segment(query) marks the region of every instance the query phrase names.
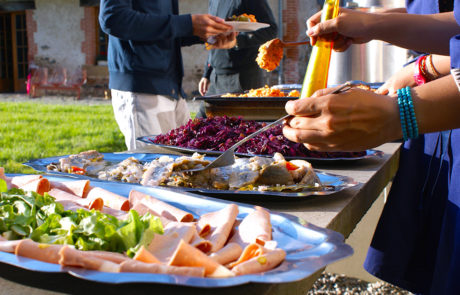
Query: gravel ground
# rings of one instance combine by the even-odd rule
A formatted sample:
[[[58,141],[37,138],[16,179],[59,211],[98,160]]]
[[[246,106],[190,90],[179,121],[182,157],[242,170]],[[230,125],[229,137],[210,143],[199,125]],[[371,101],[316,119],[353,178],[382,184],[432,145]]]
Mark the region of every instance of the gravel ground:
[[[320,277],[314,284],[311,290],[306,295],[357,295],[355,294],[364,295],[373,295],[377,294],[381,295],[385,294],[411,295],[412,293],[387,283],[381,282],[371,283],[342,275],[327,273],[323,273]]]
[[[327,273],[323,273],[319,279],[315,283],[307,295],[321,295],[325,294],[330,295],[356,295],[393,294],[409,295],[413,294],[409,292],[384,282],[371,283],[342,275]],[[111,104],[111,100],[100,97],[87,97],[77,100],[73,97],[67,96],[45,96],[38,98],[30,99],[26,94],[0,94],[0,102],[36,102],[54,104],[82,104],[86,105],[105,104]],[[192,101],[188,101],[190,111],[195,112],[198,110],[198,103]]]

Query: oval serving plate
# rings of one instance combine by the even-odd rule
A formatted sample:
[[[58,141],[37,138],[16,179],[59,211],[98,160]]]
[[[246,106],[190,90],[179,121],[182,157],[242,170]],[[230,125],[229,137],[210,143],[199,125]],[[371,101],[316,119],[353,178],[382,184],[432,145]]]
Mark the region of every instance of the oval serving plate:
[[[275,269],[260,274],[246,275],[220,279],[212,278],[199,278],[174,275],[135,273],[107,273],[68,267],[62,268],[57,265],[17,256],[10,253],[0,252],[0,263],[8,264],[23,269],[31,271],[31,275],[36,274],[58,280],[63,277],[56,275],[64,273],[77,278],[95,283],[114,284],[148,284],[153,285],[157,284],[190,287],[197,287],[212,288],[238,286],[250,283],[263,283],[268,284],[294,282],[306,278],[318,270],[333,262],[351,255],[353,251],[351,247],[343,242],[343,236],[336,232],[309,224],[291,215],[272,212],[271,217],[273,232],[273,238],[287,254],[286,259]],[[136,189],[188,212],[192,213],[195,217],[224,208],[229,202],[209,199],[192,194],[176,192],[161,188],[143,187],[123,183],[111,183],[99,181],[91,181],[92,186],[101,187],[126,197],[131,189]],[[238,203],[239,209],[238,220],[243,218],[254,208]],[[47,176],[50,181],[64,181],[69,180],[67,177]],[[21,281],[26,284],[29,277],[23,277]],[[74,292],[75,284],[67,287]],[[10,174],[7,176],[13,176],[18,174]]]
[[[152,145],[167,149],[172,151],[191,154],[196,153],[205,154],[209,156],[218,156],[222,154],[222,151],[216,151],[195,149],[161,144],[154,143],[155,135],[149,136],[143,136],[136,139],[140,141]],[[315,161],[321,162],[322,161],[353,161],[379,157],[383,157],[383,152],[378,150],[372,149],[366,150],[366,155],[355,157],[332,157],[328,158],[312,157],[300,157],[283,156],[288,160],[297,159],[301,159],[314,162]],[[268,157],[271,155],[256,155],[244,153],[235,153],[235,155],[242,157],[250,157],[255,156]]]
[[[168,187],[168,189],[180,192],[189,192],[202,194],[225,199],[249,199],[247,198],[262,200],[274,200],[279,199],[283,200],[292,199],[292,200],[307,197],[329,195],[340,191],[346,188],[352,187],[359,184],[350,177],[326,173],[315,170],[319,178],[324,185],[324,189],[320,190],[316,189],[291,192],[287,191],[278,192],[274,191],[246,191],[224,190],[198,188],[176,187]],[[50,164],[58,162],[60,158],[64,158],[68,156],[59,156],[47,158],[37,159],[29,161],[23,164],[38,171],[53,175],[65,176],[80,179],[86,179],[95,180],[112,183],[118,183],[114,181],[99,180],[95,177],[86,176],[53,171],[48,171],[46,167]],[[144,163],[151,161],[165,155],[175,158],[181,157],[177,155],[165,154],[129,153],[103,153],[104,159],[112,164],[118,163],[129,157],[133,157]],[[204,159],[213,160],[213,157],[206,157]],[[133,184],[131,185],[142,186],[141,184]]]

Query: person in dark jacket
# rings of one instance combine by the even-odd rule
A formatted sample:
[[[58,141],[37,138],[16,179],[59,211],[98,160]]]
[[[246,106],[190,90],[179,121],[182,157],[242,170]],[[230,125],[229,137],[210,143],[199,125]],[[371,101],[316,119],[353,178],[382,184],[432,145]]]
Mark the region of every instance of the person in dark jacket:
[[[245,13],[254,15],[257,21],[261,23],[268,23],[270,27],[252,32],[239,33],[237,37],[237,46],[231,49],[226,50],[218,49],[213,49],[209,52],[203,76],[199,83],[199,91],[201,95],[207,95],[220,94],[230,92],[242,92],[245,90],[262,87],[264,86],[263,75],[263,70],[259,68],[255,60],[257,56],[259,46],[277,36],[277,26],[272,12],[266,0],[237,0],[233,1],[213,0],[209,0],[209,14],[225,19]],[[205,117],[203,104],[197,116],[200,117]]]
[[[113,107],[116,120],[125,138],[129,151],[143,145],[135,140],[140,136],[164,133],[187,122],[190,116],[182,88],[183,68],[180,47],[202,42],[213,35],[216,40],[216,48],[232,48],[236,43],[236,33],[229,33],[232,27],[226,24],[223,19],[207,14],[178,14],[178,0],[101,0],[99,19],[102,30],[109,35],[108,61],[109,75],[109,86],[111,90]]]

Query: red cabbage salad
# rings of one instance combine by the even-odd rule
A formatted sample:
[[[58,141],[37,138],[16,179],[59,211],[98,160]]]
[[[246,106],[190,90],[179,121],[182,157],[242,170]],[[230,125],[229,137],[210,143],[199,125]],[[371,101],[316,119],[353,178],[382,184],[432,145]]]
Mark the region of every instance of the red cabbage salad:
[[[244,120],[240,117],[214,116],[216,117],[200,118],[189,120],[187,124],[163,134],[156,136],[152,141],[152,143],[198,150],[220,151],[224,151],[240,140],[266,125],[266,123],[249,120]],[[236,152],[239,153],[253,155],[272,155],[276,152],[280,152],[283,156],[292,157],[323,158],[346,158],[361,157],[367,154],[365,151],[357,152],[322,152],[310,151],[302,144],[293,142],[284,137],[282,133],[282,125],[278,125],[262,133],[239,147]]]

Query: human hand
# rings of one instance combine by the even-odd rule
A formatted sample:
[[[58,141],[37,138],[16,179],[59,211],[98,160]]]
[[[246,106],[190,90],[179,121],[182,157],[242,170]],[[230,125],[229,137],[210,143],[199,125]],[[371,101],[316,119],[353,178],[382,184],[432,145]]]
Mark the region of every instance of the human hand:
[[[195,14],[190,17],[192,17],[193,35],[197,36],[204,40],[207,40],[207,38],[227,32],[232,29],[232,26],[225,24],[224,20],[218,17],[207,14]]]
[[[210,83],[209,79],[203,77],[200,81],[198,87],[199,92],[203,97],[206,94],[209,88]]]
[[[311,46],[315,45],[318,39],[334,42],[334,51],[345,51],[352,43],[359,44],[369,42],[372,38],[373,30],[368,27],[373,22],[374,14],[362,12],[350,9],[340,8],[338,16],[333,19],[321,22],[321,10],[307,20],[308,29],[306,33],[310,38]]]
[[[286,122],[283,131],[284,136],[292,141],[304,143],[307,148],[314,151],[358,151],[365,150],[402,137],[397,101],[395,97],[380,95],[367,90],[354,88],[339,94],[329,94],[337,88],[318,90],[312,97],[289,101],[286,105],[286,112],[295,116]]]
[[[407,86],[412,87],[417,85],[414,79],[414,63],[412,63],[402,68],[397,72],[390,77],[376,92],[382,94],[395,95],[398,89],[403,88]]]
[[[213,37],[214,44],[207,45],[206,49],[210,50],[211,49],[230,49],[236,46],[237,42],[236,36],[239,34],[236,32],[227,32]]]

